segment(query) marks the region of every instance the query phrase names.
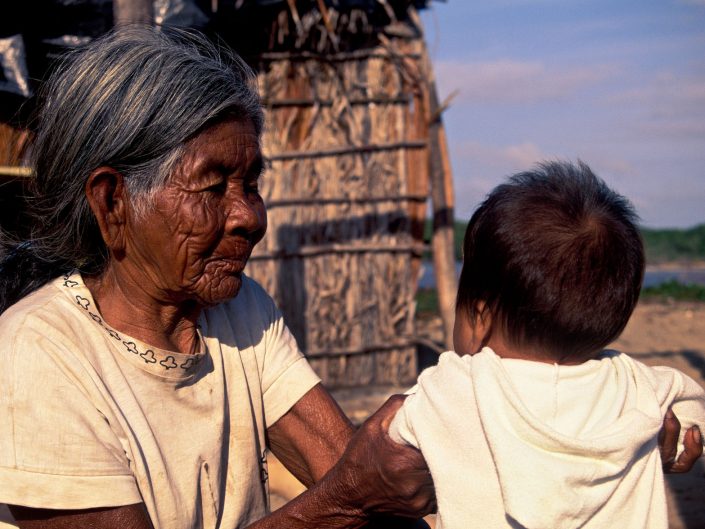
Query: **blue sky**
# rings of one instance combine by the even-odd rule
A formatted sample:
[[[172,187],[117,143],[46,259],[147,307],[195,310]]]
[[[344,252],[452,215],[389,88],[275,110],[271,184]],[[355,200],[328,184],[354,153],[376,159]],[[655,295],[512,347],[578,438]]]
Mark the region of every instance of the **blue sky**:
[[[450,0],[446,3],[435,2],[423,16],[441,99],[458,90],[445,116],[455,183],[457,218],[467,219],[488,191],[508,175],[546,159],[582,159],[613,188],[627,196],[635,205],[645,227],[688,227],[705,222],[705,0],[493,0]]]

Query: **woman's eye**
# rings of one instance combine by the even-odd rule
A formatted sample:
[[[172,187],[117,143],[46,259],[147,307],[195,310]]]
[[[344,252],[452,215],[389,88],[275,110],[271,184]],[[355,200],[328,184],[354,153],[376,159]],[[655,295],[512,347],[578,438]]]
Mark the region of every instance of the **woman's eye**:
[[[255,179],[247,182],[245,187],[248,192],[253,193],[258,193],[259,191],[259,179]]]
[[[226,183],[225,181],[221,181],[206,188],[205,191],[207,192],[221,194],[225,192],[226,188]]]

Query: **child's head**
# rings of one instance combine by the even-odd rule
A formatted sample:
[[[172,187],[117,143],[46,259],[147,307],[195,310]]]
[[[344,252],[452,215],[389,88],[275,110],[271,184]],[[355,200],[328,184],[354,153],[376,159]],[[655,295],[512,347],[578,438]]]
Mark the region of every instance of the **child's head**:
[[[637,216],[628,200],[610,189],[583,163],[550,162],[542,164],[533,171],[516,174],[492,191],[471,218],[464,240],[464,262],[458,291],[456,319],[474,324],[489,314],[492,333],[500,332],[507,346],[540,352],[544,358],[566,363],[581,362],[592,357],[622,332],[639,297],[644,267],[643,245],[636,224]]]

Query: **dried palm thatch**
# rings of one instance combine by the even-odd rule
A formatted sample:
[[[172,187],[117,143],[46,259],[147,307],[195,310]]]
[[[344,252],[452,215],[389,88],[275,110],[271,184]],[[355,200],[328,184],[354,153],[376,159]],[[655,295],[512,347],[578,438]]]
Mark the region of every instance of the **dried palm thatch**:
[[[262,146],[270,163],[263,189],[271,230],[252,255],[249,271],[279,303],[288,324],[317,371],[329,387],[408,383],[416,377],[414,313],[416,286],[423,249],[422,233],[429,190],[429,68],[423,39],[382,35],[376,47],[342,52],[269,52],[259,55],[259,82],[268,117]],[[340,47],[340,40],[329,42]]]

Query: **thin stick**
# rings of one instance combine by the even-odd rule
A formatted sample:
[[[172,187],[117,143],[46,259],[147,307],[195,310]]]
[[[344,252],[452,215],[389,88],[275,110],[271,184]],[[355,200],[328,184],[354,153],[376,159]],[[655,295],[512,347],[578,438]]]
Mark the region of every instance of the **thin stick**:
[[[346,147],[324,150],[291,151],[265,156],[270,161],[299,160],[309,158],[316,158],[338,156],[349,154],[369,153],[383,151],[407,149],[423,149],[427,147],[427,142],[422,140],[416,140],[414,141],[408,141],[383,144],[374,144]]]

